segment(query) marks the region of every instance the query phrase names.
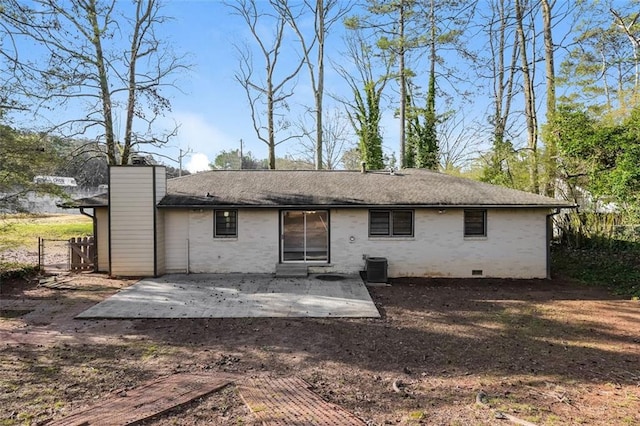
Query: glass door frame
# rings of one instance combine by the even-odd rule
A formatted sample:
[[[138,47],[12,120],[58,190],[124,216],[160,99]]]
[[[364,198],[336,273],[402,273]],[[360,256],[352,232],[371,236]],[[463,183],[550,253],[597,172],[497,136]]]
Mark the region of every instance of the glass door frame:
[[[280,218],[279,223],[280,251],[279,249],[280,263],[305,263],[326,264],[330,263],[330,209],[281,209],[279,213]],[[306,215],[303,215],[304,220],[303,241],[303,260],[285,260],[285,214],[288,212],[315,213],[322,212],[326,212],[326,254],[325,259],[318,260],[308,259],[307,246],[307,229],[306,227],[307,219]]]

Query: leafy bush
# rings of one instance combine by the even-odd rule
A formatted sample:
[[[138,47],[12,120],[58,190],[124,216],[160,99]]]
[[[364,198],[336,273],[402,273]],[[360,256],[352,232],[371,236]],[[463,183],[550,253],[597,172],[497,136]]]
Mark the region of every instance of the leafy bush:
[[[35,275],[39,272],[39,268],[37,265],[33,265],[10,262],[0,262],[0,282],[10,279],[24,278],[31,277]]]
[[[640,225],[630,224],[628,218],[620,214],[614,213],[571,212],[557,218],[556,223],[559,233],[559,238],[562,245],[574,249],[600,249],[633,250],[640,242]]]
[[[588,285],[594,285],[604,287],[619,295],[628,296],[635,298],[640,298],[640,243],[628,242],[624,249],[619,247],[615,249],[593,248],[586,249],[556,248],[552,253],[552,265],[555,271]]]

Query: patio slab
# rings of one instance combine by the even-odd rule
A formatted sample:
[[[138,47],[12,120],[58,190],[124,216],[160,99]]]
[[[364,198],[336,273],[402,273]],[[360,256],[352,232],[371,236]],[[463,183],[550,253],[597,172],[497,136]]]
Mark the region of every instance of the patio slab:
[[[341,280],[331,281],[321,280],[314,275],[304,278],[276,278],[271,275],[241,274],[171,274],[156,278],[146,278],[86,310],[75,317],[81,319],[115,318],[123,319],[146,318],[235,318],[258,317],[380,317],[379,313],[360,277],[354,276],[341,276]]]

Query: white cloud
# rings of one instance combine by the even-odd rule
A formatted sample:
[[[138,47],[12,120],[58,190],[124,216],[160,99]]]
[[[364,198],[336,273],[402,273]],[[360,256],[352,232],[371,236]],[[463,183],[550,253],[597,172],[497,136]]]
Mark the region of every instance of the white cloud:
[[[237,143],[234,138],[226,134],[214,125],[211,124],[211,119],[202,114],[182,111],[184,112],[177,112],[174,116],[175,121],[180,125],[178,132],[178,140],[183,148],[187,147],[198,153],[205,153],[210,156],[220,151],[234,147]]]
[[[210,161],[207,155],[203,153],[194,153],[190,158],[186,165],[186,168],[189,172],[194,173],[201,171],[209,170]]]

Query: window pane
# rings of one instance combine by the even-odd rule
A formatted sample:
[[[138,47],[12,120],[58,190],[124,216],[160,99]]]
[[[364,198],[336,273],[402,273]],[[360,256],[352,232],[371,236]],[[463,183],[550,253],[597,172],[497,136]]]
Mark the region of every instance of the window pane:
[[[370,219],[369,234],[374,236],[377,235],[386,236],[390,235],[390,222],[389,218],[390,212],[388,211],[370,211]]]
[[[225,211],[219,210],[215,210],[215,237],[228,237],[237,235],[237,211],[233,210]]]
[[[413,212],[408,210],[406,211],[399,210],[393,212],[393,235],[398,236],[413,236]]]
[[[485,220],[486,216],[486,210],[464,210],[464,236],[485,236],[486,234]]]

